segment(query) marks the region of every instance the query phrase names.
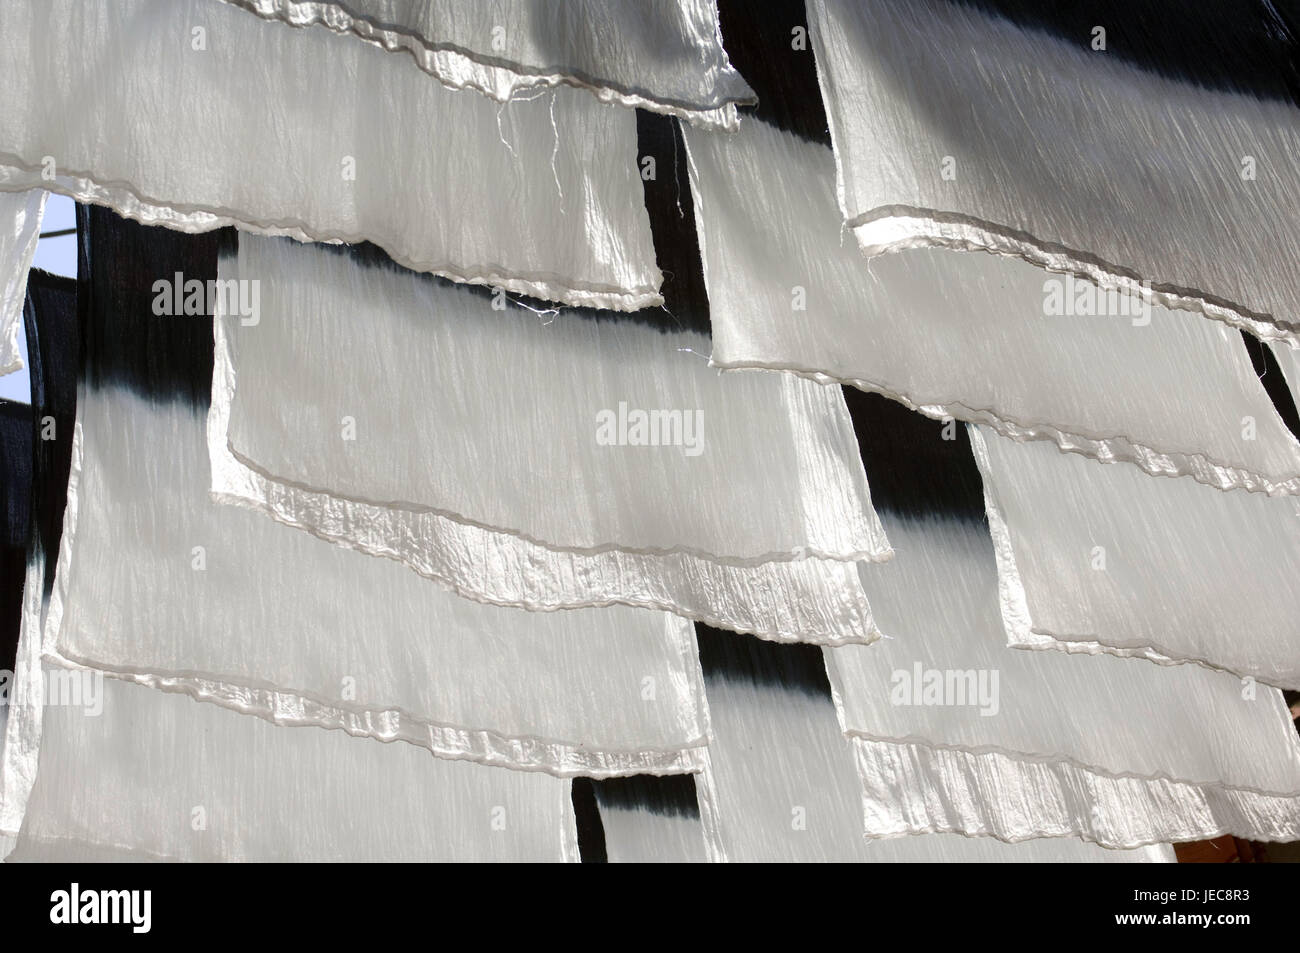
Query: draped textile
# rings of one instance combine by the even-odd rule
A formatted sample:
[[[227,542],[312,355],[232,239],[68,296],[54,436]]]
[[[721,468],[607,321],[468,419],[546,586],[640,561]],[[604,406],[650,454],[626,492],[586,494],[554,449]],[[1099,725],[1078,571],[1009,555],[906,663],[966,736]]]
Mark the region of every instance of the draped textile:
[[[1222,489],[1242,487],[1272,493],[1300,492],[1300,447],[1269,402],[1235,330],[1191,315],[1102,294],[1083,279],[1050,275],[1016,258],[921,247],[865,260],[843,241],[834,195],[831,151],[752,121],[733,136],[721,137],[685,130],[713,330],[712,364],[724,368],[778,368],[882,393],[930,416],[979,422],[1015,438],[1051,440],[1060,448],[1111,461],[1129,461],[1156,475],[1187,474]],[[1098,313],[1073,314],[1080,301]]]
[[[737,104],[752,104],[755,95],[729,62],[722,43],[714,0],[647,0],[634,4],[595,0],[573,0],[560,4],[537,0],[438,0],[434,3],[405,0],[354,0],[348,3],[305,0],[227,0],[261,16],[301,26],[320,25],[411,56],[418,66],[451,88],[470,88],[504,103],[523,91],[565,85],[587,90],[603,102],[648,109],[682,118],[702,126],[732,130],[738,127]]]
[[[38,241],[46,194],[42,189],[10,194],[0,194],[0,375],[8,374],[22,367],[19,339],[22,332],[22,312],[28,272]]]
[[[1138,655],[1160,662],[1195,661],[1285,688],[1300,688],[1300,655],[1295,628],[1300,612],[1300,508],[1294,498],[1270,498],[1251,493],[1221,493],[1187,479],[1155,481],[1131,466],[1104,467],[1040,444],[1014,442],[976,428],[971,436],[984,479],[990,525],[999,558],[999,590],[1008,636],[1013,646]]]
[[[10,78],[9,94],[0,106],[0,189],[12,191],[38,186],[110,207],[132,219],[193,232],[227,225],[314,241],[372,241],[412,268],[570,304],[629,310],[661,304],[660,283],[636,163],[636,116],[568,87],[502,107],[474,93],[450,91],[397,56],[324,29],[294,30],[211,0],[126,0],[111,4],[17,0],[0,9],[0,64]]]
[[[875,636],[853,561],[887,558],[890,550],[874,513],[840,390],[786,375],[749,374],[718,377],[699,356],[706,340],[694,332],[664,333],[638,323],[493,309],[490,299],[379,263],[369,264],[327,250],[243,236],[236,261],[222,261],[222,281],[262,281],[256,319],[221,300],[210,430],[214,491],[224,500],[252,504],[323,537],[400,561],[474,599],[539,609],[623,603],[655,607],[770,638],[827,642],[867,641]]]
[[[1075,271],[1104,285],[1129,287],[1173,307],[1194,310],[1269,337],[1295,338],[1300,326],[1300,251],[1292,227],[1300,212],[1300,115],[1294,101],[1204,82],[1201,76],[1151,71],[1096,41],[1124,44],[1124,36],[1155,47],[1179,42],[1170,22],[1133,21],[1121,4],[1096,25],[1110,34],[1100,37],[1090,24],[1073,43],[1036,23],[1021,23],[986,4],[931,0],[903,5],[885,0],[808,0],[809,28],[836,150],[842,215],[868,255],[929,244],[1017,256],[1054,271]],[[1253,40],[1288,34],[1263,5],[1239,3],[1218,8]],[[1238,56],[1240,72],[1252,69],[1246,47],[1219,37],[1211,49]],[[1221,15],[1189,9],[1165,21]]]

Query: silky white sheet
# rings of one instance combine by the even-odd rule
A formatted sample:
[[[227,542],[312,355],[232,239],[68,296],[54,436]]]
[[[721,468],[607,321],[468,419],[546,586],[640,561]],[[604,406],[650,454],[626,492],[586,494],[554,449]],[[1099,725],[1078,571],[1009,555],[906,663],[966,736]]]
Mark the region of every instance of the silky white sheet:
[[[19,370],[23,366],[19,339],[23,332],[23,310],[28,273],[38,241],[46,194],[43,190],[35,189],[27,192],[0,194],[0,376]]]
[[[831,151],[755,121],[727,138],[686,130],[695,208],[713,328],[712,364],[725,368],[781,368],[819,379],[834,379],[891,397],[930,416],[980,422],[1015,438],[1052,440],[1058,447],[1109,461],[1131,461],[1155,475],[1187,474],[1221,489],[1241,487],[1273,493],[1300,493],[1300,445],[1282,423],[1259,382],[1236,330],[1155,305],[1145,314],[1128,300],[1129,315],[1117,299],[1104,317],[1045,313],[1053,293],[1074,303],[1085,280],[1052,275],[1017,259],[934,247],[907,250],[865,261],[844,239],[835,205]]]
[[[1248,493],[1221,493],[1187,479],[1154,481],[1131,466],[1107,467],[1036,444],[1014,442],[972,427],[971,440],[984,479],[989,521],[998,554],[1002,613],[1012,646],[1137,655],[1160,662],[1196,661],[1281,687],[1300,689],[1300,587],[1300,504],[1293,498],[1270,498]]]
[[[1194,310],[1269,337],[1296,338],[1300,324],[1300,248],[1292,227],[1300,215],[1300,127],[1294,103],[1212,88],[1147,72],[1113,52],[1088,50],[971,5],[935,0],[809,0],[809,27],[838,163],[840,205],[867,255],[925,244],[1010,254],[1058,271],[1076,271],[1111,286],[1149,283],[1144,292],[1174,307]]]
[[[372,241],[411,268],[576,305],[631,310],[661,304],[660,283],[637,165],[636,119],[632,111],[602,105],[581,91],[561,87],[538,99],[500,106],[474,93],[451,91],[384,49],[324,30],[298,30],[265,21],[213,0],[122,0],[108,5],[71,0],[14,0],[0,7],[0,66],[10,79],[0,111],[0,190],[38,186],[104,205],[137,220],[193,232],[234,224],[255,231],[317,241]]]
[[[981,523],[939,518],[888,518],[885,522],[899,554],[892,563],[867,569],[869,589],[881,628],[892,637],[868,648],[848,646],[827,656],[843,729],[856,739],[868,834],[876,836],[924,832],[991,834],[1006,840],[1073,834],[1112,848],[1231,834],[1254,840],[1290,840],[1300,836],[1300,744],[1279,691],[1196,665],[1159,666],[1142,659],[1010,649],[999,613],[998,572],[992,545]],[[712,716],[717,733],[723,720],[715,704]]]
[[[37,778],[12,861],[123,859],[182,861],[576,861],[578,856],[569,782],[535,772],[519,772],[438,759],[410,745],[388,745],[309,727],[291,728],[113,678],[103,678],[103,710],[97,715],[73,705],[46,707]]]
[[[210,424],[214,490],[223,500],[251,504],[336,542],[395,558],[475,599],[540,609],[622,602],[659,608],[770,638],[838,643],[876,637],[853,563],[889,557],[888,544],[873,511],[851,423],[840,390],[795,377],[758,373],[718,376],[698,355],[706,340],[694,333],[665,334],[644,325],[564,315],[548,320],[525,309],[493,310],[490,299],[393,268],[368,266],[314,247],[244,236],[237,260],[222,260],[221,279],[261,280],[261,310],[256,322],[230,312],[216,321],[216,368]],[[695,420],[694,435],[683,426],[676,446],[608,445],[602,436],[605,414],[616,442],[620,416],[663,409]]]
[[[451,88],[472,88],[502,103],[529,89],[566,85],[588,90],[602,101],[674,115],[703,126],[734,130],[739,122],[736,105],[754,103],[754,93],[731,65],[723,48],[715,0],[641,0],[637,3],[585,0],[556,3],[545,0],[351,0],[347,3],[306,0],[226,0],[262,16],[301,26],[317,24],[413,57],[418,66]]]
[[[940,834],[877,840],[863,837],[860,784],[854,770],[852,743],[840,735],[831,702],[799,691],[730,678],[707,681],[715,726],[714,742],[710,745],[710,777],[703,786],[709,793],[701,799],[714,858],[743,862],[1088,862],[1173,862],[1172,849],[1165,845],[1130,851],[1108,850],[1073,837],[1038,839],[1010,845],[989,837],[972,838]],[[841,649],[826,649],[827,656],[834,657]]]
[[[155,404],[114,388],[86,393],[79,408],[68,509],[44,648],[49,655],[291,725],[318,725],[387,741],[402,740],[444,756],[564,775],[675,773],[699,769],[708,723],[692,626],[672,614],[618,606],[542,614],[473,603],[394,564],[333,545],[242,509],[211,502],[203,415],[179,404]]]

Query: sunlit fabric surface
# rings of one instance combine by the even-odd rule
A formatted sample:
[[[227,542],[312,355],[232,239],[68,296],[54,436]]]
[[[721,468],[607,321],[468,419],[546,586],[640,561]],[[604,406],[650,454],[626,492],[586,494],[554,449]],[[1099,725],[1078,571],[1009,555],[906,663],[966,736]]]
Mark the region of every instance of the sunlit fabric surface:
[[[636,4],[611,0],[567,0],[561,4],[542,0],[425,0],[352,0],[348,3],[305,0],[227,0],[260,15],[301,26],[319,24],[413,57],[418,66],[452,88],[471,88],[504,103],[523,90],[564,85],[588,90],[602,101],[674,115],[700,125],[733,129],[739,124],[736,103],[752,103],[755,94],[731,66],[722,45],[715,0],[641,0]]]
[[[1142,659],[1009,649],[999,612],[997,564],[987,531],[981,523],[938,517],[887,517],[885,522],[898,554],[893,562],[863,569],[881,630],[892,637],[869,647],[847,646],[828,655],[828,669],[844,729],[853,736],[863,785],[867,832],[872,835],[941,831],[989,834],[1008,840],[1071,833],[1113,848],[1204,838],[1226,833],[1257,840],[1290,840],[1300,834],[1300,745],[1279,691],[1196,665],[1161,666]],[[726,715],[709,688],[715,733],[724,730]]]
[[[22,368],[19,340],[22,333],[22,315],[28,272],[38,240],[46,194],[42,189],[11,194],[0,192],[0,376]]]
[[[1300,116],[1293,103],[1147,72],[1115,53],[1073,44],[1035,27],[1025,27],[974,4],[929,0],[904,4],[883,0],[808,0],[809,25],[838,161],[841,211],[867,255],[925,244],[987,250],[1020,257],[1057,270],[1089,274],[1106,284],[1148,282],[1150,293],[1177,307],[1192,309],[1268,336],[1295,335],[1300,323],[1300,248],[1292,228],[1300,213]],[[1108,26],[1114,43],[1131,24],[1113,19]],[[1241,17],[1262,17],[1265,5],[1240,6]],[[1193,6],[1175,16],[1198,15]]]
[[[407,741],[445,756],[558,773],[599,775],[688,770],[698,766],[708,729],[691,625],[672,614],[620,607],[539,614],[469,602],[393,563],[340,548],[242,508],[222,506],[209,500],[204,415],[178,402],[158,405],[115,388],[83,394],[60,564],[46,637],[46,653],[288,724],[315,724],[382,739]]]
[[[310,727],[291,728],[113,678],[101,678],[97,706],[47,705],[37,775],[12,862],[127,858],[184,861],[557,861],[578,859],[569,782],[540,773],[514,771],[434,758],[415,746],[383,743]],[[93,684],[94,672],[81,675]]]
[[[1002,613],[1011,645],[1140,655],[1159,661],[1198,661],[1284,688],[1300,688],[1300,588],[1300,506],[1294,498],[1269,498],[1256,493],[1221,493],[1187,479],[1153,480],[1130,465],[1106,466],[1038,444],[1014,442],[973,428],[972,440],[985,482],[988,516],[998,556]]]
[[[864,839],[860,786],[854,767],[852,743],[841,735],[831,698],[783,676],[781,655],[795,647],[736,644],[736,653],[757,652],[770,658],[753,660],[747,671],[710,672],[706,683],[714,716],[714,740],[710,747],[710,776],[702,782],[701,808],[715,859],[745,862],[1153,862],[1173,860],[1168,846],[1134,851],[1108,850],[1075,838],[1037,839],[1011,845],[989,837],[971,838],[952,835],[927,835],[880,840]],[[832,658],[841,649],[825,649]]]
[[[1300,493],[1300,446],[1279,418],[1260,384],[1236,330],[1156,305],[1142,313],[1136,299],[1114,300],[1107,315],[1045,314],[1050,287],[1074,305],[1078,288],[1016,258],[922,247],[866,260],[844,238],[835,204],[832,152],[756,121],[726,137],[685,130],[713,331],[712,364],[725,368],[778,367],[884,394],[930,416],[982,422],[1016,438],[1050,440],[1061,448],[1112,461],[1133,461],[1153,475],[1189,474],[1211,486],[1283,493]]]
[[[636,160],[636,116],[567,87],[503,107],[474,93],[448,90],[399,56],[323,29],[302,30],[263,20],[215,0],[124,0],[111,4],[85,4],[69,0],[15,0],[0,7],[0,65],[11,79],[0,113],[0,190],[41,186],[113,208],[130,218],[194,232],[226,225],[317,241],[372,241],[412,268],[572,304],[627,310],[660,304],[660,284]]]
[[[776,639],[865,642],[875,635],[852,561],[888,557],[888,546],[874,513],[841,391],[789,375],[742,374],[720,377],[700,356],[708,341],[694,332],[667,334],[641,324],[571,315],[539,316],[524,308],[495,311],[489,297],[384,265],[368,265],[320,248],[243,235],[237,262],[222,260],[222,278],[261,278],[261,306],[256,322],[232,313],[218,319],[212,420],[213,488],[223,499],[254,504],[328,539],[397,559],[475,599],[544,609],[619,602],[661,608]],[[680,426],[660,429],[658,446],[632,445],[631,411],[676,413]],[[220,464],[222,442],[234,456]]]
[[[695,793],[700,779],[688,777],[614,779],[594,783],[595,797],[603,830],[607,863],[698,863],[708,860],[702,823]]]

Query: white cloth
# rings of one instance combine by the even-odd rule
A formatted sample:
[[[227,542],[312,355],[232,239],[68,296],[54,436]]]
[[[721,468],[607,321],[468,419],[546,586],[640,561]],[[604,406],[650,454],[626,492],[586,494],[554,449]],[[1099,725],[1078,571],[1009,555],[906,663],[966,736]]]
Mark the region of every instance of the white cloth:
[[[600,100],[677,116],[699,125],[734,130],[739,122],[736,105],[755,102],[754,93],[731,65],[723,48],[715,0],[641,0],[637,4],[610,0],[567,0],[563,4],[539,0],[351,0],[347,3],[306,0],[226,0],[263,16],[302,26],[318,24],[411,56],[420,67],[451,88],[471,88],[504,103],[523,90],[564,84],[588,90]]]
[[[1281,687],[1300,689],[1300,586],[1300,500],[1237,492],[1223,493],[1186,479],[1154,480],[1130,466],[1106,466],[1038,444],[1015,442],[972,427],[971,441],[983,475],[991,531],[998,551],[1002,612],[1012,646],[1140,655],[1157,662],[1200,662]]]
[[[941,245],[1017,256],[1054,270],[1079,272],[1110,286],[1150,283],[1146,292],[1159,300],[1271,336],[1295,337],[1300,325],[1300,246],[1293,231],[1300,214],[1300,128],[1294,103],[1215,89],[1144,71],[1114,53],[1085,49],[973,5],[938,0],[808,0],[809,28],[838,162],[840,205],[867,255],[922,245]]]
[[[158,404],[112,388],[86,393],[80,404],[64,533],[44,646],[47,655],[291,725],[317,725],[386,741],[401,740],[446,757],[566,775],[601,776],[698,770],[709,733],[693,627],[673,614],[619,606],[540,614],[470,602],[396,564],[335,546],[247,510],[214,503],[206,491],[209,478],[203,416],[180,403]]]
[[[527,309],[493,310],[490,299],[390,267],[369,267],[315,247],[245,236],[237,260],[222,260],[221,279],[261,279],[261,309],[256,324],[231,313],[216,319],[216,368],[210,425],[214,491],[224,500],[252,504],[325,538],[396,559],[479,600],[542,609],[621,602],[658,608],[769,638],[835,643],[876,637],[853,561],[888,558],[890,549],[874,513],[846,405],[839,390],[788,375],[756,373],[720,376],[699,359],[706,340],[696,333],[665,334],[644,325],[565,315],[546,321]],[[633,412],[676,412],[683,425],[655,446],[631,445]]]
[[[884,839],[864,838],[860,786],[854,767],[853,744],[840,735],[833,706],[828,700],[795,690],[730,678],[709,679],[707,686],[714,717],[714,740],[710,747],[710,777],[700,787],[708,792],[701,800],[714,858],[742,862],[1090,862],[1171,862],[1173,849],[1160,845],[1140,850],[1108,850],[1073,837],[1037,839],[1011,845],[986,836],[973,838],[942,834]],[[826,649],[832,658],[842,649]]]
[[[1300,744],[1279,691],[1196,665],[1159,666],[1141,659],[1010,649],[999,612],[997,567],[992,545],[982,523],[931,518],[887,518],[886,525],[899,555],[891,563],[869,569],[869,589],[881,628],[891,637],[869,647],[848,646],[829,654],[828,669],[845,731],[855,738],[859,771],[863,778],[868,832],[877,836],[924,832],[987,834],[1013,841],[1032,837],[1074,835],[1114,848],[1232,835],[1256,840],[1291,840],[1300,835]],[[724,718],[714,709],[715,733]]]
[[[1300,443],[1287,431],[1260,384],[1236,330],[1158,306],[1123,316],[1117,298],[1106,317],[1044,313],[1055,290],[1074,303],[1078,292],[1063,279],[1014,258],[924,247],[865,260],[841,236],[830,150],[754,121],[726,138],[686,130],[695,207],[713,328],[713,364],[725,368],[778,368],[845,382],[893,398],[929,416],[981,422],[1018,439],[1049,439],[1061,448],[1112,461],[1130,461],[1158,475],[1189,474],[1210,485],[1282,493],[1300,493]]]
[[[15,0],[0,7],[0,66],[11,80],[0,110],[0,190],[42,187],[113,208],[126,217],[192,232],[228,225],[315,241],[372,241],[411,268],[576,305],[632,310],[661,303],[657,269],[637,163],[636,119],[632,111],[603,105],[581,91],[561,87],[536,100],[500,106],[475,93],[450,91],[400,57],[324,29],[300,30],[267,22],[214,0],[126,0],[104,5],[62,0]]]
[[[414,746],[385,744],[309,727],[291,728],[113,678],[103,678],[102,710],[97,714],[75,706],[46,707],[37,778],[11,861],[122,859],[181,861],[576,861],[578,857],[569,781],[534,772],[512,771],[434,758]]]
[[[23,311],[28,273],[38,241],[46,194],[42,189],[11,194],[0,192],[0,377],[23,367],[19,339],[23,332]]]

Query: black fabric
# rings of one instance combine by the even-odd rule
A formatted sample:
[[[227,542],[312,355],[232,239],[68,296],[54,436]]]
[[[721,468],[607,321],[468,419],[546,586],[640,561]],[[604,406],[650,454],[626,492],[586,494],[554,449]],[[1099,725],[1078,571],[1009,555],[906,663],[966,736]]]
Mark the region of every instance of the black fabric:
[[[33,453],[32,493],[33,537],[27,558],[44,560],[44,597],[52,591],[60,541],[75,424],[78,357],[77,309],[78,293],[76,280],[33,269],[29,275],[24,313],[30,381]]]
[[[1300,439],[1300,416],[1290,387],[1272,349],[1243,329],[1241,335],[1255,371],[1267,394],[1284,423],[1293,435]],[[1288,345],[1276,345],[1283,348]]]
[[[0,512],[3,516],[3,532],[0,538],[0,668],[11,673],[14,669],[21,619],[22,599],[30,524],[33,459],[32,411],[28,404],[0,400]]]
[[[875,509],[883,515],[932,516],[985,523],[982,480],[972,453],[966,425],[960,421],[940,422],[924,416],[882,396],[844,386],[845,397],[856,434]]]
[[[593,782],[595,798],[602,809],[642,810],[660,816],[676,816],[696,819],[700,816],[695,779],[692,773],[662,776],[638,775],[627,777],[601,779]]]
[[[742,121],[756,117],[805,139],[829,146],[831,141],[827,119],[822,102],[811,41],[807,36],[807,16],[803,0],[719,0],[718,7],[724,46],[733,65],[755,91],[759,100],[756,108],[742,113]],[[794,32],[797,27],[803,30],[802,49],[796,49]]]
[[[608,859],[604,829],[599,810],[593,780],[585,777],[577,777],[572,780],[571,797],[574,810],[580,858],[582,863],[606,863]]]
[[[707,682],[715,680],[747,681],[753,684],[801,692],[814,697],[831,699],[831,690],[820,646],[801,643],[788,644],[776,643],[741,634],[717,629],[696,621],[695,626],[702,672]]]

